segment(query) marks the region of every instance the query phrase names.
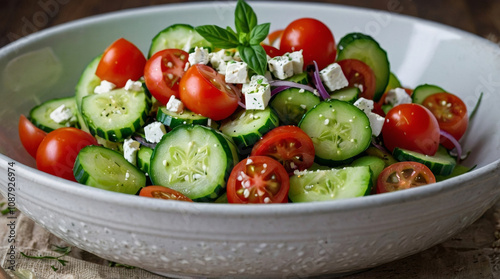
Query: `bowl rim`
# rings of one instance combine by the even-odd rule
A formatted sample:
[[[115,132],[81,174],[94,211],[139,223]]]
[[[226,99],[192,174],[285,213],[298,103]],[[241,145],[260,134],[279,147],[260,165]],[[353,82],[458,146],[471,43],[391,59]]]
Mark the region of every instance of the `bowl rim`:
[[[8,157],[0,152],[1,169],[9,162],[16,162],[16,169],[25,174],[29,179],[57,191],[79,196],[83,198],[119,205],[150,210],[176,212],[211,215],[216,214],[220,216],[248,216],[269,215],[276,216],[297,215],[315,213],[365,209],[377,206],[398,204],[404,201],[415,201],[442,194],[460,190],[473,180],[480,176],[500,170],[500,159],[462,175],[431,185],[390,193],[338,200],[321,202],[277,204],[256,205],[234,204],[200,203],[190,203],[160,200],[113,192],[91,187],[50,175]],[[193,2],[164,4],[153,6],[133,8],[90,16],[59,24],[25,36],[0,48],[0,56],[7,55],[28,44],[41,38],[83,26],[98,24],[128,16],[156,12],[160,9],[176,9],[183,10],[189,7],[201,7],[213,5],[212,2]],[[498,45],[482,37],[448,25],[408,15],[393,13],[386,11],[335,4],[315,2],[305,2],[300,1],[286,4],[298,8],[305,5],[319,7],[330,7],[347,10],[351,12],[382,12],[389,13],[399,20],[414,21],[457,34],[465,38],[493,47],[493,51],[499,51]],[[252,6],[265,7],[284,3],[277,1],[248,1]],[[248,206],[252,206],[252,211],[248,210]],[[236,3],[226,3],[231,6]],[[229,206],[232,210],[227,210]]]

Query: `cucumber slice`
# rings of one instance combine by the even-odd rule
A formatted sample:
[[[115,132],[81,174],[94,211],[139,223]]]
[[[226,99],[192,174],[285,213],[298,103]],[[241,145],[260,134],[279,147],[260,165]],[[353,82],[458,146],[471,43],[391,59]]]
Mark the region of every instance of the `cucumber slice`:
[[[43,103],[31,109],[30,114],[29,112],[31,122],[39,128],[47,132],[50,132],[58,128],[67,127],[79,127],[77,119],[77,109],[75,99],[74,97],[67,97],[63,98],[59,98],[50,100]],[[59,123],[55,122],[50,116],[51,113],[63,104],[66,108],[70,109],[73,116],[72,118],[66,121]]]
[[[157,120],[167,126],[171,128],[175,128],[177,126],[187,124],[191,124],[208,125],[209,118],[195,113],[185,108],[182,113],[173,112],[166,109],[166,107],[161,107],[157,113]]]
[[[385,90],[385,92],[389,91],[389,90],[397,88],[401,88],[402,86],[401,82],[399,80],[395,74],[391,72],[389,78],[387,86]]]
[[[321,165],[335,166],[341,164],[349,162],[355,156],[367,149],[371,143],[372,133],[369,120],[365,113],[353,105],[343,101],[330,99],[322,102],[307,112],[299,124],[299,127],[307,133],[311,138],[314,144],[316,155],[315,161]]]
[[[138,168],[146,174],[149,174],[150,170],[150,163],[153,150],[152,148],[145,146],[141,146],[138,152],[137,153],[137,164]]]
[[[360,93],[360,89],[356,87],[347,87],[335,91],[331,93],[330,92],[330,97],[338,100],[345,101],[352,104],[358,99]]]
[[[389,153],[381,150],[381,149],[371,146],[370,147],[369,146],[365,152],[365,154],[368,156],[372,156],[377,157],[383,160],[385,165],[384,168],[389,166],[390,165],[399,162]]]
[[[414,90],[412,94],[412,102],[415,103],[422,104],[427,97],[434,94],[443,92],[447,92],[445,90],[438,86],[429,84],[424,84],[417,86]]]
[[[101,146],[85,146],[79,153],[76,159],[73,171],[75,177],[78,182],[86,185],[106,190],[128,194],[136,194],[140,189],[146,185],[146,176],[136,167],[130,163],[119,153]]]
[[[309,77],[306,71],[301,73],[297,74],[290,77],[284,80],[301,84],[308,85],[309,83]]]
[[[300,121],[305,113],[316,105],[320,103],[320,98],[312,92],[295,88],[289,88],[282,91],[275,95],[270,102],[269,105],[277,114],[282,125],[297,125]]]
[[[222,122],[220,129],[225,135],[229,136],[236,145],[239,153],[242,154],[246,154],[250,153],[252,146],[266,133],[279,125],[279,119],[276,113],[270,108],[268,107],[263,110],[240,110],[227,119]]]
[[[378,42],[371,37],[371,36],[360,33],[349,33],[340,40],[338,44],[338,56],[337,60],[350,59],[357,59],[362,61],[368,65],[374,72],[376,81],[376,87],[374,101],[378,101],[384,93],[388,83],[390,74],[390,65],[386,51],[382,49]]]
[[[204,126],[196,125],[182,125],[175,128],[164,136],[154,149],[151,159],[150,172],[151,181],[155,185],[160,185],[169,187],[182,193],[190,198],[194,201],[212,201],[218,198],[224,191],[227,179],[236,162],[237,155],[234,149],[223,135],[215,130]]]
[[[85,131],[90,132],[82,116],[82,101],[84,97],[90,95],[94,94],[94,89],[101,83],[101,79],[95,75],[96,70],[99,63],[101,59],[102,55],[100,55],[92,60],[86,67],[83,72],[76,86],[75,91],[75,99],[78,111],[78,115],[77,116],[81,129]]]
[[[453,171],[456,165],[456,160],[448,152],[443,146],[439,146],[438,150],[434,156],[430,156],[426,155],[416,152],[407,150],[400,148],[394,148],[393,154],[396,159],[400,161],[414,161],[419,162],[427,166],[435,175],[444,176],[450,175]]]
[[[200,35],[196,32],[193,26],[186,24],[175,24],[166,28],[158,33],[153,39],[148,53],[148,57],[150,57],[155,53],[161,50],[172,48],[181,49],[188,52],[196,47],[202,47],[211,48],[211,44],[207,41]]]
[[[368,166],[372,172],[372,181],[373,185],[376,185],[376,182],[379,175],[383,170],[385,167],[385,161],[382,159],[378,157],[374,156],[368,156],[370,155],[366,156],[363,156],[353,161],[353,162],[349,165],[353,167],[358,166]]]
[[[139,129],[144,125],[149,113],[150,105],[147,95],[143,92],[128,91],[124,89],[117,89],[106,93],[89,95],[83,98],[82,105],[82,115],[92,135],[96,135],[110,141],[116,142],[120,142],[131,136],[135,131]]]
[[[301,173],[290,177],[290,182],[289,197],[292,202],[304,202],[325,201],[334,200],[364,196],[370,193],[372,189],[372,174],[369,166],[358,166],[356,167],[347,167],[340,169],[320,170]]]

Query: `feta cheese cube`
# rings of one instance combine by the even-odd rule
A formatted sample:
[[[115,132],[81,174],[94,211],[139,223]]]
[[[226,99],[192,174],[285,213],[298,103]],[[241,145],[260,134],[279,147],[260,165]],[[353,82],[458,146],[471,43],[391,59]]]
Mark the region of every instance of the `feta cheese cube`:
[[[245,96],[246,109],[251,110],[251,109],[260,110],[264,110],[269,102],[271,95],[270,85],[268,81],[264,76],[260,75],[253,75],[249,83],[245,83],[242,88],[242,92]]]
[[[235,83],[240,84],[247,83],[248,81],[248,72],[247,63],[243,62],[238,62],[234,61],[236,62],[229,62],[227,65],[226,70],[225,81],[228,83]]]
[[[142,89],[142,83],[139,81],[134,81],[130,79],[128,81],[127,79],[126,85],[124,87],[125,90],[130,91],[141,91]]]
[[[290,77],[294,75],[294,68],[292,59],[288,56],[284,55],[285,56],[277,56],[269,60],[268,63],[269,69],[275,77],[282,80]]]
[[[145,137],[146,140],[151,143],[158,143],[161,139],[166,133],[166,131],[165,126],[160,122],[156,121],[144,127]]]
[[[405,89],[401,88],[397,88],[389,90],[386,96],[385,103],[394,106],[401,104],[412,103],[412,100],[410,96],[406,93]]]
[[[294,75],[302,73],[303,71],[304,62],[303,57],[302,50],[298,51],[297,51],[290,53],[284,54],[287,55],[292,60]]]
[[[50,118],[55,122],[60,124],[66,122],[70,121],[73,117],[74,116],[73,113],[70,108],[67,107],[63,104],[62,104],[51,112],[50,114]]]
[[[367,116],[369,120],[371,129],[372,129],[372,135],[377,136],[379,135],[382,129],[384,122],[385,118],[377,114],[372,112],[372,111],[374,107],[374,101],[361,97],[353,104],[357,107],[364,112]]]
[[[166,105],[166,109],[173,112],[180,113],[183,111],[184,107],[184,106],[181,100],[177,99],[174,95],[172,95]]]
[[[137,164],[137,153],[140,148],[140,144],[139,142],[132,139],[126,139],[123,144],[123,155],[126,160],[132,164],[135,165]]]
[[[348,81],[344,75],[341,68],[339,64],[335,63],[329,65],[325,68],[320,71],[320,77],[322,81],[327,87],[330,91],[333,91],[348,86],[349,82]]]
[[[101,85],[96,86],[95,90],[94,88],[94,93],[97,94],[99,94],[109,92],[115,88],[116,88],[116,85],[112,83],[105,80],[102,80],[100,84]]]
[[[194,52],[190,53],[188,59],[190,65],[200,64],[204,64],[205,65],[209,63],[209,50],[202,47],[195,47],[195,48]]]
[[[234,60],[234,56],[236,52],[236,51],[231,49],[227,50],[223,49],[216,52],[212,53],[209,54],[210,63],[214,69],[215,69],[220,73],[225,75],[226,73],[227,62]]]

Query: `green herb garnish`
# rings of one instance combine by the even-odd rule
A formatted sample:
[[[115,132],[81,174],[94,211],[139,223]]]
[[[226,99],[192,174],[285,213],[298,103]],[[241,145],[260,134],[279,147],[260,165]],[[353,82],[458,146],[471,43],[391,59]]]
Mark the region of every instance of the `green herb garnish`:
[[[239,51],[241,59],[249,65],[247,66],[262,76],[265,74],[267,67],[267,56],[265,51],[260,44],[268,35],[271,23],[257,24],[257,17],[251,6],[247,4],[244,0],[238,0],[235,11],[235,22],[236,32],[230,26],[225,29],[215,25],[204,25],[195,27],[196,31],[215,47],[224,49],[235,48]]]
[[[71,247],[69,247],[53,245],[52,250],[56,252],[61,253],[61,255],[56,257],[54,256],[34,256],[26,255],[25,253],[21,252],[19,253],[23,256],[27,258],[36,259],[52,260],[56,260],[58,262],[63,266],[66,266],[67,260],[60,259],[63,257],[67,255],[71,252]],[[55,271],[59,270],[53,265],[51,265],[51,268]]]

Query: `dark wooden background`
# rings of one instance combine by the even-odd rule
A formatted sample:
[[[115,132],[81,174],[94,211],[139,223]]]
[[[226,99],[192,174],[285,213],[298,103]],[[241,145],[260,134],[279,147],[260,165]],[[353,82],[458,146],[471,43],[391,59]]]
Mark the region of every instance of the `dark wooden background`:
[[[99,0],[0,0],[0,47],[29,34],[43,29],[77,19],[93,15],[124,9],[177,2],[190,2],[179,0],[146,0],[142,1],[136,0],[124,0],[120,1],[112,0],[105,1]],[[500,0],[372,0],[324,0],[315,2],[323,2],[385,10],[389,10],[390,5],[397,4],[401,13],[450,25],[489,39],[500,44]],[[218,0],[219,2],[228,0]],[[282,1],[285,6],[286,1]]]

